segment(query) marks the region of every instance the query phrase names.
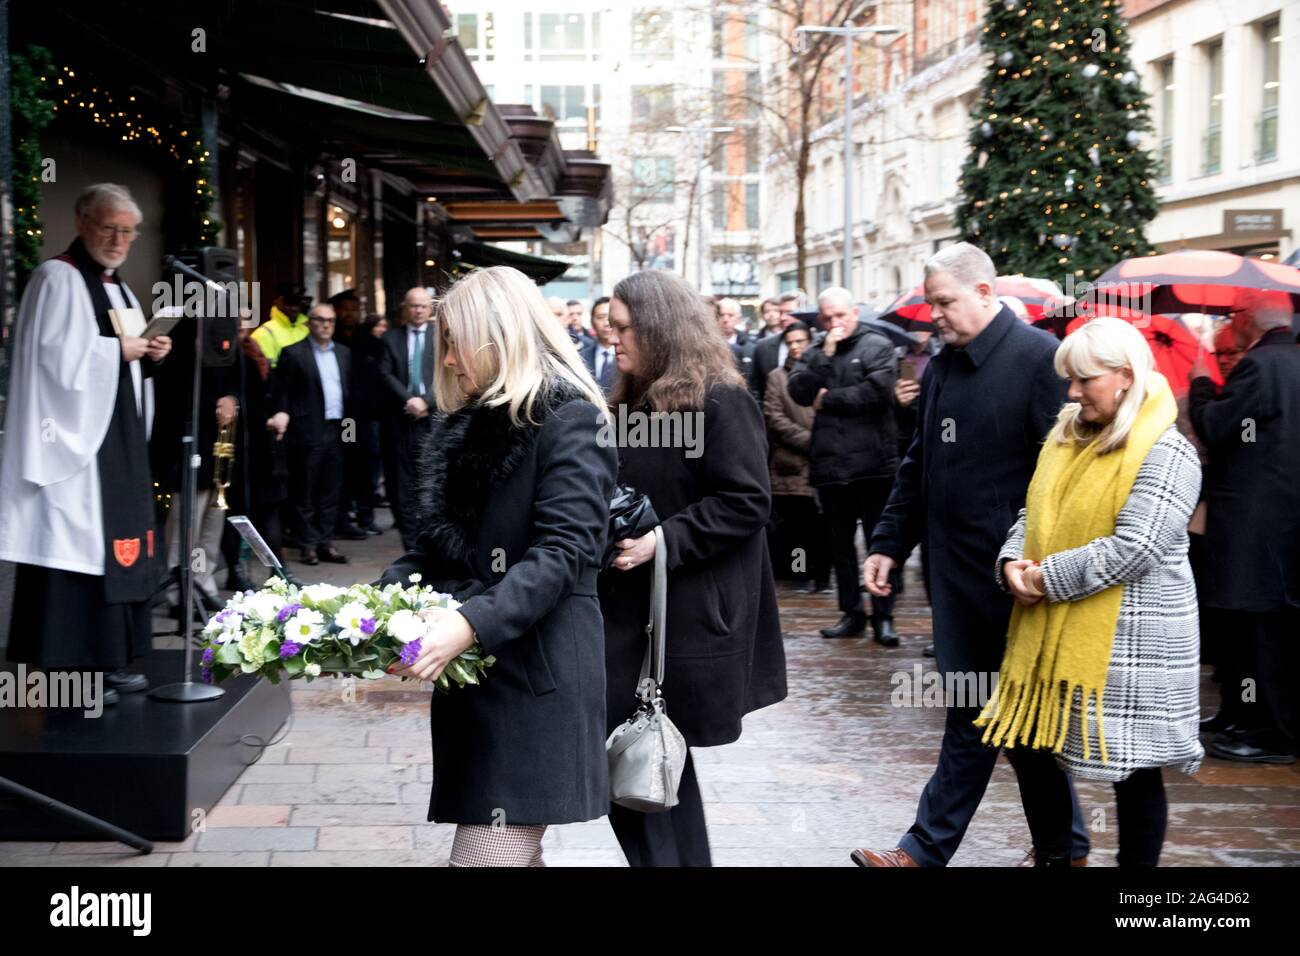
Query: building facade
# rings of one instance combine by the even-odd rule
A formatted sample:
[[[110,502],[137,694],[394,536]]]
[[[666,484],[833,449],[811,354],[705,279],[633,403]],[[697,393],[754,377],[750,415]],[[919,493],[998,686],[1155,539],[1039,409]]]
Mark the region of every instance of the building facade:
[[[844,284],[860,299],[881,307],[921,281],[924,259],[959,237],[954,222],[972,107],[988,60],[979,47],[985,0],[913,0],[873,5],[857,23],[898,27],[895,36],[859,39],[855,52],[854,164],[849,177],[853,190],[853,275],[842,276],[844,166],[842,156],[842,65],[833,76],[835,88],[814,139],[811,174],[806,188],[808,265],[804,276],[797,276],[793,231],[794,194],[789,166],[770,162],[763,175],[764,217],[760,258],[764,295],[798,287],[810,290]],[[1156,187],[1162,210],[1147,228],[1147,236],[1161,252],[1184,247],[1220,249],[1268,258],[1286,258],[1296,252],[1295,223],[1300,213],[1300,59],[1300,5],[1286,0],[1249,0],[1229,5],[1210,0],[1128,0],[1130,57],[1150,96],[1154,129],[1146,144],[1162,161],[1162,176]],[[770,52],[764,70],[777,69]]]

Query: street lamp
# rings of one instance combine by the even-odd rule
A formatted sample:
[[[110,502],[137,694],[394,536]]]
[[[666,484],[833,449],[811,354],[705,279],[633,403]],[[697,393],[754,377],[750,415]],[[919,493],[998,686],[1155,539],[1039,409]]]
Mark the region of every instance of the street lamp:
[[[852,223],[853,141],[853,42],[857,37],[867,35],[891,35],[903,32],[902,28],[893,26],[852,26],[852,19],[859,11],[855,10],[843,27],[808,26],[796,27],[796,34],[827,34],[844,37],[845,43],[844,167],[844,207],[843,256],[841,285],[852,292],[853,261]]]
[[[705,294],[711,290],[711,282],[706,282],[704,250],[704,227],[702,185],[703,168],[708,151],[708,136],[712,134],[722,134],[734,132],[736,127],[728,126],[685,126],[676,125],[665,127],[665,132],[696,135],[701,137],[701,148],[695,176],[695,212],[697,223],[697,269],[700,291]]]

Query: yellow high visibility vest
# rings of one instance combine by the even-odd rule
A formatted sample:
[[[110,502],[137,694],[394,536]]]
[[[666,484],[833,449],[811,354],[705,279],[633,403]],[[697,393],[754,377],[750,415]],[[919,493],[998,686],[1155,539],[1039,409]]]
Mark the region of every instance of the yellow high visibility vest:
[[[271,318],[254,330],[251,334],[272,368],[276,366],[280,352],[285,348],[306,338],[309,333],[306,316],[300,316],[299,322],[292,322],[287,315],[275,306],[271,306]]]

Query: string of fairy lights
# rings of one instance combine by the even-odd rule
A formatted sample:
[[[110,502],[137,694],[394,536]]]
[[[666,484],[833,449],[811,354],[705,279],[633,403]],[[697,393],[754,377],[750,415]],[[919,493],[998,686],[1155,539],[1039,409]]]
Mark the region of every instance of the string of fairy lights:
[[[218,240],[221,224],[212,213],[216,198],[210,175],[210,151],[204,147],[201,139],[186,128],[156,123],[146,118],[133,93],[121,100],[105,88],[80,76],[71,66],[65,65],[61,69],[39,77],[56,114],[76,113],[124,143],[138,143],[163,152],[177,164],[187,180],[185,189],[192,197],[189,207],[179,210],[168,207],[169,215],[181,215],[184,227],[181,232],[196,245],[210,245]],[[26,231],[29,236],[39,236],[43,233],[38,223]],[[29,210],[19,206],[16,211],[20,216]]]

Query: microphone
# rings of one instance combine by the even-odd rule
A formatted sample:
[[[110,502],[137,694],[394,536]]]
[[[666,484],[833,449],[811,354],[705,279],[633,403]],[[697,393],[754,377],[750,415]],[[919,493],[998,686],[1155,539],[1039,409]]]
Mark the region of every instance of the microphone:
[[[227,290],[219,283],[203,275],[173,255],[165,255],[162,260],[164,267],[178,272],[194,280],[205,284],[207,288],[213,291],[223,293]]]

